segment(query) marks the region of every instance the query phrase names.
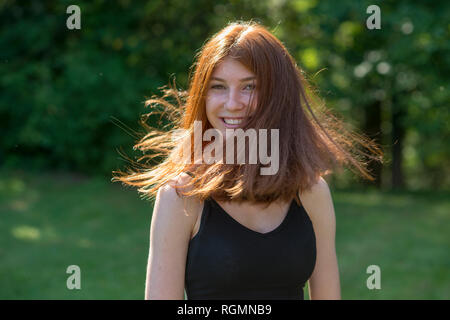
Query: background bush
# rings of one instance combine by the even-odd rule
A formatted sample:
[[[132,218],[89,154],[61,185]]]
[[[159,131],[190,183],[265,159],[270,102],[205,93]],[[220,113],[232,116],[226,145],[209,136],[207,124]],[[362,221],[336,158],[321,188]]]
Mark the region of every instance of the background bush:
[[[111,170],[125,167],[116,150],[122,147],[128,155],[137,137],[128,134],[112,123],[117,119],[133,130],[140,131],[138,124],[139,115],[145,112],[143,101],[174,76],[180,88],[186,89],[190,67],[195,55],[206,39],[231,21],[254,19],[269,27],[283,41],[330,107],[343,114],[349,123],[377,140],[386,152],[386,165],[372,167],[377,178],[375,186],[417,189],[449,189],[450,147],[446,141],[449,137],[448,86],[450,63],[450,30],[446,21],[450,7],[449,1],[385,1],[381,2],[381,30],[366,29],[367,9],[372,1],[206,1],[75,1],[6,1],[0,2],[0,124],[2,131],[0,142],[0,167],[13,168],[64,170],[111,176]],[[76,3],[81,9],[81,30],[69,30],[66,26],[66,7]],[[336,183],[344,186],[355,181],[344,177],[334,177]]]

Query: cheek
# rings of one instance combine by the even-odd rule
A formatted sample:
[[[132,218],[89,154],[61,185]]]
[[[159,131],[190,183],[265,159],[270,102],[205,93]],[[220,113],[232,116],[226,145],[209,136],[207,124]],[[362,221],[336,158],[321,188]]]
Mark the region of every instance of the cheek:
[[[205,100],[206,107],[205,107],[207,119],[211,126],[212,125],[217,121],[218,108],[217,105],[218,105],[216,100],[212,98],[207,98],[206,102]]]
[[[208,97],[206,101],[206,110],[207,114],[214,115],[218,110],[220,105],[218,99],[215,97]]]

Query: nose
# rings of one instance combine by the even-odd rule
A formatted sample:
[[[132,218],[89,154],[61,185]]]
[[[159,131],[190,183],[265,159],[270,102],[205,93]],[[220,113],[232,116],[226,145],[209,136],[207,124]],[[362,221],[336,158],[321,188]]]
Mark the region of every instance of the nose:
[[[238,89],[230,89],[224,105],[225,109],[229,110],[230,111],[236,111],[244,109],[246,105],[246,103]]]

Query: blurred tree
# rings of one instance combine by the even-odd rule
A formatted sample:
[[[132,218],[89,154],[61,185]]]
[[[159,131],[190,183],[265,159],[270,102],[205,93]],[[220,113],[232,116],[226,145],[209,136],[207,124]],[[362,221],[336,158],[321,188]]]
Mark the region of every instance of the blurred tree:
[[[449,122],[448,105],[449,101],[448,78],[450,66],[450,30],[446,18],[450,12],[450,3],[443,1],[428,2],[424,1],[384,1],[378,4],[381,10],[381,30],[367,30],[366,20],[370,15],[365,11],[372,1],[319,1],[296,0],[283,2],[280,10],[282,18],[278,32],[297,55],[300,64],[312,77],[331,106],[342,112],[365,133],[381,143],[392,163],[383,166],[391,171],[390,181],[385,181],[385,186],[404,187],[408,179],[410,188],[421,188],[429,186],[436,188],[448,188],[450,184],[449,168],[450,150],[445,138],[449,136]],[[382,167],[373,162],[370,167],[377,178],[376,186],[382,186]],[[314,75],[322,70],[320,78]]]
[[[392,162],[382,167],[389,170],[390,177],[378,166],[372,164],[373,173],[377,176],[376,185],[416,188],[448,188],[450,184],[450,147],[446,140],[449,136],[448,85],[450,62],[450,29],[446,20],[449,14],[450,3],[446,1],[384,1],[379,4],[381,11],[381,30],[366,29],[367,8],[373,2],[297,0],[237,1],[180,0],[160,1],[77,1],[81,11],[81,30],[68,30],[66,26],[66,9],[72,1],[21,1],[5,0],[0,3],[0,124],[3,134],[0,144],[0,164],[7,167],[60,169],[109,174],[113,170],[124,166],[118,160],[117,147],[129,148],[143,132],[137,124],[139,114],[144,112],[142,101],[175,76],[179,87],[187,88],[189,70],[195,54],[207,38],[231,21],[255,19],[266,25],[284,42],[331,108],[336,108],[350,123],[381,143]],[[131,138],[111,122],[112,118],[128,131]]]

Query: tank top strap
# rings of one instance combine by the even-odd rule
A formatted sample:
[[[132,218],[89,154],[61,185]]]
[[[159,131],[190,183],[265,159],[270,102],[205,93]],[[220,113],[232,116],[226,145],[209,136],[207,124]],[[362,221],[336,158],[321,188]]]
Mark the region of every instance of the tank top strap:
[[[209,215],[210,215],[213,208],[212,209],[211,197],[209,197],[204,200],[204,203],[200,218],[200,221],[198,230],[194,237],[191,240],[191,241],[200,237],[200,235],[205,227],[205,225],[207,222]]]
[[[295,201],[295,199],[297,199],[299,204],[303,204],[302,203],[298,193],[297,192],[293,201]]]

